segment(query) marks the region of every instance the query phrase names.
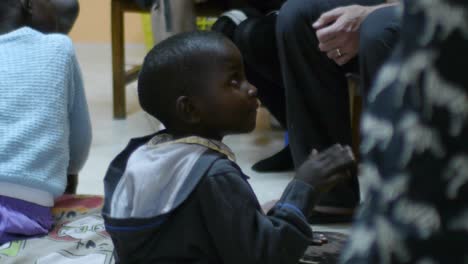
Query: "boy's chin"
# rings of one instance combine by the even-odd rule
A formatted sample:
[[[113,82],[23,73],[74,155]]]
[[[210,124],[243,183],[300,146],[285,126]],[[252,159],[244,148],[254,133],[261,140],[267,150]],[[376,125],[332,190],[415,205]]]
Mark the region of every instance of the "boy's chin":
[[[237,129],[233,129],[226,133],[223,134],[225,135],[229,135],[244,134],[252,132],[256,127],[256,121],[250,124],[243,126],[245,127],[240,127]]]
[[[256,127],[256,122],[253,122],[253,124],[251,124],[240,130],[239,129],[239,133],[249,133],[253,131]]]

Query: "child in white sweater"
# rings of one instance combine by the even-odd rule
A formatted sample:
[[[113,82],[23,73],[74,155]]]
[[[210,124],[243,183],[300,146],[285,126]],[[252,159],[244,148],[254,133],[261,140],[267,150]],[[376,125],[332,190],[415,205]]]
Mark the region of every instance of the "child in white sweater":
[[[51,209],[55,198],[63,194],[67,186],[67,174],[70,179],[68,188],[72,193],[76,186],[76,176],[87,159],[91,140],[91,126],[79,66],[76,59],[71,41],[67,36],[47,33],[58,32],[60,23],[57,18],[60,14],[60,9],[54,8],[49,0],[1,0],[0,6],[0,169],[0,244],[25,237],[46,234],[53,224]]]

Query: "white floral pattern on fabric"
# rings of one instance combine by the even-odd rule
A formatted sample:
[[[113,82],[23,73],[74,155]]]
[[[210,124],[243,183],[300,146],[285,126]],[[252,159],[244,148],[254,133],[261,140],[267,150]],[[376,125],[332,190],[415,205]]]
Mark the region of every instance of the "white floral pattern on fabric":
[[[401,223],[408,225],[412,225],[417,234],[422,237],[425,238],[429,237],[431,234],[439,230],[441,225],[441,221],[437,210],[430,205],[420,203],[406,199],[400,199],[396,204],[394,211],[395,218],[399,219]]]
[[[358,214],[350,236],[350,241],[342,254],[341,263],[351,264],[400,263],[434,264],[443,263],[468,263],[468,165],[468,60],[468,55],[464,52],[468,46],[468,0],[407,0],[405,4],[403,22],[400,42],[393,55],[381,71],[367,99],[369,103],[363,117],[362,128],[363,138],[361,148],[363,160],[359,174],[368,182],[366,199]]]
[[[441,0],[426,0],[424,1],[418,1],[414,4],[413,4],[409,10],[410,13],[416,13],[423,12],[427,18],[426,20],[426,25],[423,31],[424,33],[419,39],[421,45],[425,45],[431,42],[435,38],[447,39],[454,30],[461,29],[465,37],[468,38],[468,25],[465,20],[468,16],[468,12],[466,8],[461,8],[457,5],[451,4],[447,1]]]
[[[413,113],[405,113],[398,125],[398,129],[401,133],[404,142],[402,145],[402,149],[400,159],[402,166],[406,166],[414,154],[420,154],[427,151],[431,152],[435,156],[441,158],[445,153],[444,147],[442,145],[438,131],[430,127],[423,125],[420,121],[417,114]]]
[[[449,127],[451,136],[457,136],[460,134],[463,127],[463,123],[468,117],[468,98],[467,94],[463,92],[463,88],[459,85],[450,83],[443,79],[437,71],[434,71],[426,75],[425,82],[428,84],[424,87],[426,95],[426,106],[425,113],[429,114],[428,118],[432,117],[432,114],[434,107],[445,107],[450,114],[450,125]],[[446,87],[441,91],[440,87]]]
[[[462,186],[468,183],[468,155],[459,155],[461,156],[456,156],[449,162],[448,167],[444,173],[444,177],[450,181],[447,187],[447,195],[449,199],[455,199],[457,196],[459,191]]]
[[[394,132],[394,129],[391,123],[386,120],[380,119],[366,112],[363,117],[362,125],[361,126],[362,134],[365,135],[362,142],[360,147],[362,153],[367,153],[374,147],[378,146],[382,149],[385,149],[388,145]]]

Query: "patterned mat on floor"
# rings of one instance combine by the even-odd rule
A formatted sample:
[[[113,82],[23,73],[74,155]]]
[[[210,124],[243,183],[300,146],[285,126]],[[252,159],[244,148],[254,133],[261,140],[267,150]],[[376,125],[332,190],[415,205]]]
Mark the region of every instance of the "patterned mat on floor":
[[[113,249],[113,245],[109,236],[105,231],[102,217],[100,213],[103,201],[103,198],[99,196],[78,196],[64,196],[59,198],[56,202],[53,212],[56,222],[56,224],[51,232],[45,237],[16,241],[0,245],[0,263],[5,264],[15,263],[22,264],[80,264],[84,263],[89,264],[110,264],[115,262],[112,255]]]
[[[113,257],[113,245],[109,236],[105,231],[102,217],[100,213],[102,208],[103,198],[99,196],[89,196],[77,195],[75,196],[64,196],[59,198],[56,202],[53,212],[56,222],[56,224],[51,232],[47,236],[25,240],[16,241],[0,245],[0,263],[5,264],[80,264],[84,263],[89,264],[113,264],[115,261]],[[340,233],[328,232],[318,232],[325,235],[328,239],[328,243],[321,246],[310,246],[307,250],[304,257],[299,263],[314,264],[318,263],[323,264],[332,264],[337,263],[338,253],[346,241],[347,236]]]

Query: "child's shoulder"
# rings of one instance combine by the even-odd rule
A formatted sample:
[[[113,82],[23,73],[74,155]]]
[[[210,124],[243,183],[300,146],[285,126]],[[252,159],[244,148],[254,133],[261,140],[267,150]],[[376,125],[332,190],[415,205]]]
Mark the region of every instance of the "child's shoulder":
[[[206,176],[217,177],[229,175],[237,175],[242,177],[240,178],[244,178],[244,175],[242,171],[238,165],[233,161],[224,156],[223,157],[216,159],[212,164],[209,169]]]
[[[67,35],[54,33],[50,33],[46,34],[38,31],[34,29],[28,27],[24,27],[17,30],[13,33],[17,36],[16,41],[21,46],[25,45],[32,51],[39,51],[45,55],[54,55],[54,57],[59,56],[71,57],[74,53],[74,49],[72,41]]]
[[[39,48],[44,50],[61,48],[63,50],[68,51],[73,49],[73,44],[71,39],[67,35],[55,33],[50,33],[46,34],[29,27],[22,27],[11,32],[1,35],[3,42],[14,45],[19,46],[27,45],[30,49]]]
[[[69,55],[74,54],[74,49],[72,41],[67,35],[54,33],[52,34],[42,34],[42,39],[43,43],[49,46],[49,48],[55,49],[61,53]]]
[[[237,164],[234,162],[225,157],[222,157],[213,162],[213,163],[210,169],[210,172],[216,174],[217,172],[228,171],[237,171],[239,170]]]
[[[252,192],[252,190],[248,182],[249,177],[243,173],[240,167],[235,162],[230,160],[226,156],[226,158],[217,159],[212,165],[200,182],[197,193],[203,197],[214,197],[210,195],[218,196],[218,194],[222,194],[224,200],[228,201],[229,204],[235,204],[239,202],[239,197],[244,197],[240,200],[243,202],[256,196]]]

